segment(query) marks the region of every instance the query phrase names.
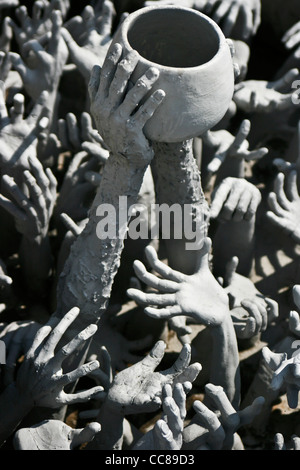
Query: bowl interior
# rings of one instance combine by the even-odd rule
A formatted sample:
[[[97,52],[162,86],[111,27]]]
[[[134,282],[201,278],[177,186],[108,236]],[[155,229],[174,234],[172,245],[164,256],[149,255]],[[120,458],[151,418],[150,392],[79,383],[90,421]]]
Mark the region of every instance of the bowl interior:
[[[210,61],[218,52],[220,45],[220,38],[217,31],[211,23],[204,17],[197,14],[192,11],[180,9],[151,9],[136,17],[129,26],[127,34],[127,38],[130,45],[135,50],[144,58],[154,63],[164,66],[181,68],[194,67],[202,65]]]

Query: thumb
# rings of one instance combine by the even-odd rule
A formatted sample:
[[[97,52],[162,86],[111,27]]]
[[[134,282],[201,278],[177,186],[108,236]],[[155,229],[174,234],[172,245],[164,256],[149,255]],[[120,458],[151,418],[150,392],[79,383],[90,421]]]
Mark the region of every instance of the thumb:
[[[101,426],[98,422],[93,422],[88,424],[85,428],[72,431],[72,442],[71,447],[72,449],[81,445],[85,443],[90,442],[94,439],[95,435],[101,431]]]

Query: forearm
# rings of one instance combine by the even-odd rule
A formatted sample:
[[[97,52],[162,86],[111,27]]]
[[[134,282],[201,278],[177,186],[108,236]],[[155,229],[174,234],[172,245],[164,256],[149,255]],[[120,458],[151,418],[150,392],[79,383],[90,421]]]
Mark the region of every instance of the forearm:
[[[146,168],[133,166],[123,157],[111,154],[105,166],[99,188],[89,214],[89,220],[85,228],[74,243],[59,280],[57,295],[58,301],[58,311],[61,316],[76,304],[81,310],[81,314],[75,323],[77,332],[92,322],[97,322],[106,308],[111,292],[112,285],[120,263],[120,259],[127,230],[129,206],[136,202]],[[106,218],[106,235],[103,231],[105,224],[103,217],[105,211],[109,211],[110,219]],[[69,336],[75,332],[68,331]]]
[[[229,309],[224,320],[220,326],[210,328],[210,330],[213,342],[209,382],[223,387],[225,392],[235,409],[238,409],[240,401],[240,381],[239,358],[238,348],[236,336],[230,313]]]
[[[171,230],[169,239],[166,242],[167,253],[170,266],[187,274],[194,273],[196,268],[195,259],[195,249],[186,250],[187,244],[197,240],[201,247],[201,242],[206,235],[207,231],[207,227],[208,207],[202,190],[201,181],[201,175],[193,153],[193,140],[180,143],[154,143],[155,156],[152,163],[152,171],[154,179],[156,196],[156,203],[160,205],[165,204],[170,208],[174,205],[181,208],[182,220],[182,235],[181,239],[175,239],[174,234]],[[184,215],[190,213],[192,218],[184,219]],[[179,229],[175,226],[176,220],[174,224],[174,229]],[[194,234],[194,239],[189,237]]]
[[[0,396],[0,445],[2,445],[5,441],[14,431],[26,415],[30,412],[32,408],[32,404],[23,397],[18,390],[15,385],[15,383],[13,383],[4,390]]]

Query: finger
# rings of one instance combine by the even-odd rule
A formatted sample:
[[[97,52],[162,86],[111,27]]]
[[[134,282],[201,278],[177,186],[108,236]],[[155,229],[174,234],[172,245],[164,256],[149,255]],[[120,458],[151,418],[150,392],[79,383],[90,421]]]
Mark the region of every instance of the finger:
[[[119,113],[123,116],[130,116],[135,110],[140,102],[146,95],[152,87],[159,77],[159,73],[158,69],[154,67],[150,67],[144,75],[138,79],[136,83],[132,88],[126,95],[123,102],[119,108]]]
[[[83,403],[87,402],[93,399],[102,401],[104,400],[106,396],[106,392],[104,392],[102,387],[101,386],[97,386],[88,390],[80,392],[78,392],[74,394],[68,394],[62,393],[61,396],[61,404],[72,405],[72,404]]]
[[[254,318],[250,317],[243,322],[238,321],[238,322],[233,321],[237,337],[241,339],[249,339],[255,336],[256,327],[256,323]]]
[[[243,220],[246,213],[250,204],[252,199],[252,193],[246,190],[242,193],[234,211],[232,219],[236,222],[239,222]]]
[[[199,419],[201,423],[208,431],[208,439],[214,450],[220,450],[226,437],[225,432],[216,414],[208,408],[201,402],[201,401],[197,400],[193,403],[193,407],[196,412]]]
[[[226,426],[226,430],[233,432],[237,429],[240,423],[239,417],[236,411],[231,404],[224,390],[221,386],[217,386],[213,384],[207,384],[205,387],[205,392],[207,396],[211,399],[216,406],[216,408],[220,411],[222,419],[223,426]]]
[[[84,377],[90,374],[94,371],[98,369],[100,365],[98,361],[94,360],[87,363],[77,368],[73,371],[62,375],[62,376],[58,378],[56,382],[59,386],[63,387],[76,381],[83,377]],[[49,367],[52,367],[52,361],[53,360],[49,361]]]
[[[173,390],[173,397],[179,411],[179,413],[181,420],[184,420],[186,416],[187,411],[186,408],[186,393],[182,384],[176,384]]]
[[[76,117],[73,113],[68,113],[66,117],[66,120],[68,131],[69,140],[75,149],[79,149],[81,145],[81,141],[80,141],[78,125]]]
[[[44,362],[50,360],[54,355],[55,349],[58,343],[61,339],[63,335],[78,316],[80,312],[79,308],[75,307],[68,312],[60,321],[51,332],[44,346],[41,350],[37,358],[38,361],[42,361]]]
[[[12,63],[13,68],[19,73],[23,81],[25,82],[27,78],[28,72],[29,69],[27,67],[22,59],[19,54],[13,52],[9,52],[9,56]]]
[[[292,170],[288,175],[287,177],[286,194],[290,201],[291,200],[292,201],[299,200],[299,195],[297,185],[297,171]]]
[[[41,348],[45,339],[47,338],[54,327],[59,323],[60,319],[53,315],[47,323],[47,324],[40,328],[36,334],[33,340],[32,344],[27,353],[26,356],[27,359],[37,356],[38,352]]]
[[[195,381],[199,374],[202,369],[202,368],[201,364],[196,362],[189,366],[181,373],[175,377],[173,382],[174,384],[179,383],[185,384],[187,382],[193,383]]]
[[[172,433],[175,438],[181,434],[182,430],[182,422],[180,417],[179,410],[177,405],[172,397],[167,397],[163,402],[163,411],[166,417],[166,420],[170,429]]]
[[[230,37],[231,34],[233,29],[236,24],[239,14],[240,10],[240,6],[237,4],[233,4],[231,7],[229,12],[227,16],[224,20],[222,27],[223,32],[225,36],[226,37]]]
[[[28,189],[31,200],[39,217],[40,221],[44,224],[47,219],[47,208],[45,200],[43,193],[41,189],[38,185],[35,179],[27,169],[24,173],[24,181]]]
[[[164,451],[169,450],[169,451],[174,450],[178,450],[178,447],[173,437],[172,431],[170,429],[168,425],[164,420],[160,419],[156,423],[154,427],[154,432],[157,437],[157,438],[160,443],[160,449],[163,449]]]
[[[287,49],[292,49],[297,46],[299,45],[300,41],[300,31],[296,33],[285,42],[285,45]]]
[[[83,142],[81,146],[82,149],[92,156],[95,156],[102,163],[106,163],[109,157],[109,151],[101,147],[98,143],[88,142]]]
[[[94,128],[93,130],[92,118],[89,112],[84,112],[81,114],[80,121],[81,125],[82,141],[90,141],[92,137],[92,133],[96,130]],[[97,133],[98,135],[98,131],[96,131]]]
[[[148,245],[145,249],[145,254],[148,261],[153,270],[155,271],[164,278],[175,282],[181,282],[185,280],[185,275],[179,272],[172,269],[164,263],[158,259],[157,253],[156,251],[152,246]]]
[[[274,443],[274,450],[286,450],[286,446],[285,444],[283,435],[281,433],[277,433],[275,434]]]
[[[104,373],[108,379],[110,384],[112,383],[113,379],[112,364],[111,357],[108,351],[105,346],[101,346],[100,351],[100,358],[101,368]]]
[[[238,412],[239,417],[240,421],[240,427],[245,426],[252,423],[253,419],[261,413],[263,406],[265,403],[265,398],[263,397],[257,397],[250,406],[249,406]]]
[[[29,200],[19,188],[14,181],[13,178],[9,177],[8,175],[4,175],[2,179],[2,183],[3,183],[6,189],[15,201],[19,207],[19,208],[24,210],[27,214],[31,214],[32,212],[31,213],[32,206]]]
[[[50,182],[46,175],[42,164],[39,160],[39,159],[30,155],[28,158],[28,163],[29,161],[31,171],[36,180],[37,183],[41,190],[44,195],[46,194],[49,187]]]
[[[100,24],[98,28],[98,31],[101,36],[111,36],[112,32],[113,21],[115,16],[115,11],[114,4],[109,0],[105,0],[103,4],[102,11],[102,19]]]
[[[22,93],[18,93],[14,96],[13,101],[13,106],[10,111],[10,115],[12,123],[18,123],[22,122],[24,114],[24,110],[25,100],[24,95],[20,94]]]
[[[49,94],[46,90],[44,90],[39,97],[25,121],[31,126],[36,125],[41,118],[42,118],[43,114],[47,109]]]
[[[144,311],[149,316],[153,318],[160,319],[169,319],[173,317],[183,315],[184,311],[183,313],[181,306],[175,305],[174,306],[167,308],[159,308],[161,309],[150,307],[146,307]]]
[[[196,257],[197,261],[197,272],[200,272],[203,268],[208,266],[209,256],[209,255],[211,251],[212,244],[212,240],[210,238],[206,237],[205,237],[201,248],[197,253]]]
[[[240,153],[242,157],[243,156],[246,161],[256,161],[262,159],[263,157],[269,153],[269,149],[265,147],[263,147],[261,148],[256,150],[250,151],[247,150],[243,151],[241,149]]]
[[[145,293],[141,291],[131,288],[127,290],[127,294],[131,299],[135,300],[138,304],[145,305],[167,306],[171,306],[176,304],[176,299],[174,294],[159,294]]]
[[[150,287],[154,288],[162,292],[171,293],[177,292],[179,285],[175,282],[163,279],[160,279],[147,271],[143,263],[138,260],[136,260],[133,265],[134,270],[136,275],[139,279]]]
[[[250,200],[250,202],[245,215],[244,214],[244,219],[247,221],[251,220],[256,214],[257,210],[258,207],[261,201],[261,195],[259,191],[255,191]]]
[[[109,93],[111,84],[115,75],[117,67],[123,52],[121,44],[116,43],[108,54],[103,64],[100,80],[99,93],[103,99],[107,98]]]
[[[268,316],[269,322],[272,322],[274,319],[279,317],[279,306],[277,302],[272,299],[269,298],[265,298],[265,302],[267,303]]]
[[[5,99],[6,92],[6,88],[4,83],[1,79],[0,82],[0,117],[1,121],[2,121],[8,117],[8,114],[6,104],[6,97]]]
[[[49,61],[49,55],[39,41],[35,39],[32,39],[26,43],[26,47],[35,54],[36,57],[42,66],[48,65]]]
[[[101,72],[101,68],[99,65],[95,65],[92,70],[88,86],[90,101],[93,102],[95,101],[99,90]]]
[[[72,442],[71,447],[72,449],[78,447],[82,444],[89,442],[90,442],[94,439],[95,435],[99,433],[101,431],[101,427],[100,423],[96,422],[92,422],[87,425],[84,429],[77,429],[73,431],[72,438]]]
[[[247,139],[249,135],[251,128],[251,122],[246,119],[242,121],[241,125],[232,145],[231,146],[232,149],[238,150]]]
[[[230,261],[226,264],[226,268],[225,278],[226,286],[230,285],[232,283],[234,275],[235,275],[239,262],[239,261],[238,257],[234,256],[236,257],[232,257]]]
[[[290,331],[298,336],[299,336],[300,332],[300,320],[298,312],[294,311],[291,311],[289,317],[289,327]]]
[[[159,89],[154,92],[132,117],[131,120],[134,124],[136,124],[142,129],[146,123],[153,115],[163,101],[166,95],[164,91]]]
[[[57,10],[54,10],[51,15],[52,25],[52,33],[51,38],[48,45],[48,54],[49,54],[54,57],[57,55],[59,47],[59,43],[61,38],[61,29],[63,22],[62,15],[61,11]]]
[[[261,316],[262,322],[261,327],[261,331],[265,331],[268,325],[268,314],[267,310],[266,303],[261,303],[261,301],[256,301],[256,299],[253,300],[253,301],[257,307]]]
[[[64,224],[67,230],[71,231],[76,238],[82,231],[82,230],[67,214],[63,213],[59,215]]]
[[[22,28],[25,29],[27,24],[29,20],[29,17],[27,9],[25,5],[22,5],[14,11],[18,20],[21,24]]]
[[[191,347],[189,344],[185,344],[182,349],[177,359],[173,365],[172,367],[167,370],[164,371],[164,375],[168,375],[177,376],[177,375],[182,373],[189,365],[191,360]]]
[[[275,82],[271,82],[271,84],[274,90],[279,91],[287,89],[285,88],[290,88],[292,84],[299,75],[299,70],[296,68],[292,68],[294,69],[289,70],[285,75],[276,81]]]
[[[241,5],[241,12],[244,19],[244,25],[243,32],[242,36],[243,40],[248,40],[253,34],[254,29],[253,18],[252,10],[245,5]]]
[[[127,89],[129,80],[138,62],[139,58],[138,53],[134,50],[132,50],[122,59],[118,62],[115,73],[113,77],[109,88],[108,97],[109,106],[113,109],[117,108],[121,103],[123,101],[126,90]],[[100,82],[100,89],[101,87],[101,83],[102,80]],[[104,67],[105,61],[103,65],[103,71]]]
[[[262,327],[263,320],[259,309],[256,304],[255,304],[251,301],[245,300],[241,302],[241,304],[249,314],[250,316],[254,318],[256,323],[256,327],[255,334],[257,334],[261,331]]]
[[[284,217],[286,216],[286,212],[278,203],[276,194],[274,192],[270,192],[268,196],[268,203],[271,209],[277,216]]]
[[[289,40],[293,35],[299,32],[300,32],[300,22],[298,21],[289,29],[286,32],[282,38],[282,41],[285,42]]]
[[[158,341],[147,356],[141,361],[141,365],[142,367],[150,370],[150,371],[154,371],[156,368],[160,363],[161,362],[165,352],[166,345],[164,341]]]
[[[215,11],[212,16],[212,18],[215,22],[219,24],[220,22],[229,11],[231,7],[230,3],[226,2],[221,2],[220,4]]]
[[[224,180],[213,193],[212,196],[212,201],[210,209],[210,216],[213,220],[219,216],[224,204],[230,193],[232,187],[228,180]]]
[[[238,204],[241,196],[242,195],[241,190],[241,189],[238,184],[237,185],[233,187],[226,201],[224,202],[223,207],[220,213],[219,217],[224,220],[227,221],[231,220]]]

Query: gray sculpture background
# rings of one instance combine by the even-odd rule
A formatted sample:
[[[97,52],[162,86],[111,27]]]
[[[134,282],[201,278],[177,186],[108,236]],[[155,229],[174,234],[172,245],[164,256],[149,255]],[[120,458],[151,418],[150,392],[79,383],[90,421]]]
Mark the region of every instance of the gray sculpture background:
[[[2,27],[0,61],[0,215],[1,219],[0,242],[0,339],[6,347],[6,365],[1,365],[0,436],[2,449],[29,450],[83,449],[90,450],[188,450],[299,449],[299,426],[290,420],[290,435],[273,425],[272,406],[278,399],[297,415],[299,384],[298,354],[294,347],[299,337],[299,310],[298,251],[299,186],[297,177],[299,157],[299,89],[294,86],[299,76],[299,24],[275,25],[273,15],[278,5],[258,0],[200,0],[196,3],[160,0],[139,5],[94,1],[82,9],[69,0],[34,1],[32,9],[17,1],[1,2]],[[140,62],[139,54],[125,45],[121,27],[129,24],[133,10],[138,15],[143,6],[155,11],[157,5],[177,15],[203,13],[218,24],[224,55],[218,66],[227,70],[226,97],[232,84],[232,101],[206,130],[191,138],[157,142],[146,137],[151,122],[172,95],[172,88],[163,87],[163,69],[156,63],[136,75]],[[148,240],[126,240],[129,214],[122,223],[116,219],[117,238],[104,240],[97,236],[98,208],[105,203],[118,211],[121,197],[126,197],[129,206],[139,201],[150,210],[151,203],[190,207],[195,228],[201,226],[201,243],[196,251],[186,251],[187,238],[151,240],[151,219]],[[255,64],[257,41],[265,44],[260,32],[269,21],[274,28],[273,49],[279,49],[278,31],[287,50],[273,66],[273,76]],[[199,106],[199,112],[216,115],[217,107],[212,95],[211,105]],[[71,423],[69,415],[75,405],[79,414],[75,424]],[[184,110],[177,105],[178,119]]]

